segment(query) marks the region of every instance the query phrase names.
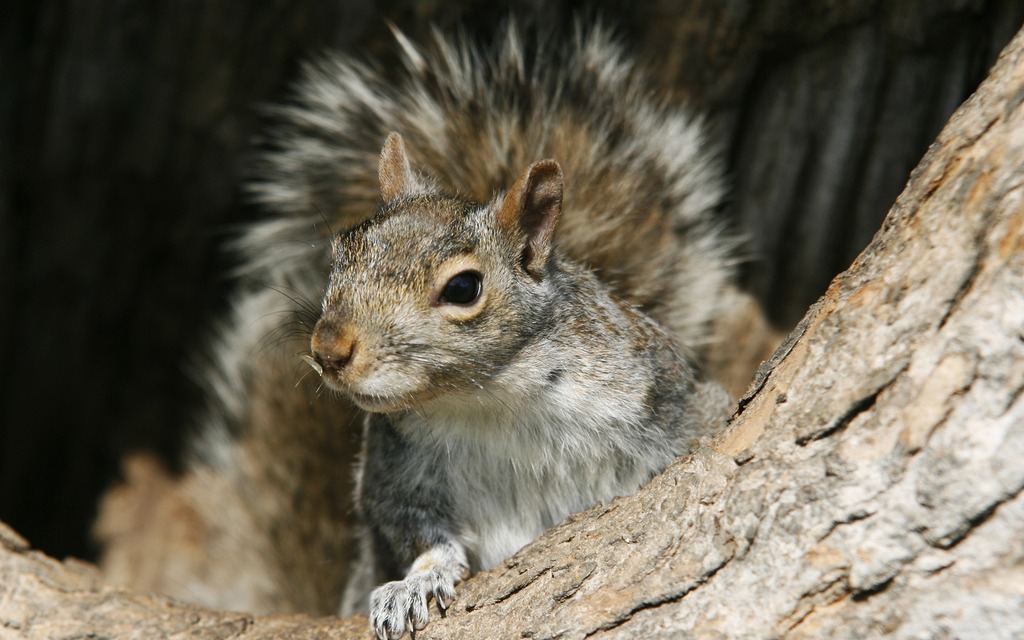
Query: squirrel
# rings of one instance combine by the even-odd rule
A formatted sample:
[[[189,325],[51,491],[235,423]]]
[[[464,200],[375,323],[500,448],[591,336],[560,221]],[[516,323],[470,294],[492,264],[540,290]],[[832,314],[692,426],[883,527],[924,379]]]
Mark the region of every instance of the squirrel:
[[[340,158],[354,150],[337,142],[357,122],[361,134],[391,129],[378,160],[379,205],[372,217],[335,236],[328,280],[307,359],[328,386],[344,394],[368,414],[356,484],[362,555],[343,598],[342,613],[361,607],[368,590],[371,627],[383,639],[425,627],[430,597],[446,609],[455,598],[455,585],[474,571],[494,566],[562,519],[597,502],[633,492],[726,419],[729,398],[717,385],[700,379],[686,347],[697,348],[708,323],[716,295],[729,276],[728,239],[712,214],[722,183],[698,122],[681,111],[652,105],[644,85],[601,29],[580,33],[565,47],[543,43],[531,56],[513,28],[491,53],[441,40],[425,55],[400,36],[409,75],[389,92],[346,61],[315,70],[304,105],[290,115],[302,125],[324,123],[321,143],[289,138],[288,145],[313,144]],[[414,157],[438,174],[433,178],[414,172],[405,138]]]
[[[372,219],[336,237],[322,314],[313,331],[309,361],[325,382],[367,412],[356,504],[363,523],[362,558],[345,594],[343,613],[355,608],[369,586],[389,577],[405,576],[372,589],[369,600],[371,624],[379,638],[394,638],[427,625],[428,597],[446,609],[455,598],[455,585],[473,571],[494,566],[570,514],[604,500],[634,492],[676,457],[692,451],[698,437],[725,421],[728,397],[718,385],[699,379],[691,361],[659,324],[612,293],[589,268],[563,256],[557,241],[563,206],[563,174],[558,162],[544,159],[529,165],[506,192],[482,204],[446,192],[412,171],[401,135],[391,133],[378,161],[382,205]],[[564,216],[591,214],[593,203],[583,210],[566,202]]]
[[[138,552],[115,540],[117,504],[105,504],[97,527],[121,581],[228,608],[268,611],[339,608],[343,614],[368,608],[375,634],[391,639],[427,624],[429,598],[445,609],[468,574],[493,566],[569,514],[635,490],[726,422],[730,397],[701,371],[714,340],[738,308],[733,278],[737,242],[716,214],[724,193],[723,169],[699,117],[655,97],[648,79],[606,28],[579,23],[572,37],[525,33],[511,21],[490,44],[476,47],[466,35],[441,35],[419,47],[394,29],[402,65],[387,77],[368,63],[330,54],[306,66],[292,103],[271,110],[277,122],[266,141],[249,193],[274,215],[249,227],[237,240],[242,275],[259,285],[242,290],[202,373],[210,404],[187,474],[163,510],[203,523],[161,547],[183,546],[191,564],[175,563],[173,550],[160,553],[168,566],[146,569],[157,578],[141,583],[124,572]],[[358,530],[346,529],[348,425],[364,420],[354,493]],[[180,529],[139,520],[130,537],[166,540]],[[294,383],[297,352],[317,371],[322,389]],[[359,554],[345,577],[344,550],[355,537]]]

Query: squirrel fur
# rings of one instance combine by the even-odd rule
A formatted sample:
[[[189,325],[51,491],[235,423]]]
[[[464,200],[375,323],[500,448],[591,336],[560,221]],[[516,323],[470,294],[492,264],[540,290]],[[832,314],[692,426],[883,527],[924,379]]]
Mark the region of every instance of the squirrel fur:
[[[372,219],[338,236],[321,316],[312,333],[312,360],[324,380],[368,412],[356,503],[364,526],[362,561],[344,598],[343,613],[363,603],[370,586],[392,578],[370,594],[370,620],[379,638],[394,638],[426,624],[429,596],[446,608],[455,596],[454,585],[475,570],[491,568],[568,515],[604,500],[634,492],[676,457],[691,451],[699,438],[724,422],[727,396],[720,388],[699,380],[690,361],[660,325],[615,296],[589,269],[562,256],[556,241],[563,204],[563,177],[558,163],[548,159],[531,164],[505,193],[482,205],[444,191],[412,172],[401,136],[390,134],[379,161],[383,205]],[[582,213],[566,206],[565,216]]]
[[[604,27],[579,25],[570,40],[523,33],[512,23],[491,44],[477,49],[464,36],[437,35],[422,48],[395,31],[403,65],[394,78],[352,58],[330,55],[306,66],[292,103],[273,109],[276,120],[250,192],[273,216],[248,228],[237,242],[246,283],[200,372],[210,400],[188,474],[167,498],[167,509],[202,523],[201,532],[175,538],[182,555],[207,557],[147,583],[121,574],[121,582],[160,589],[213,606],[258,611],[335,611],[348,572],[342,612],[364,609],[373,590],[371,618],[379,637],[397,637],[426,623],[428,597],[449,605],[457,583],[471,572],[492,566],[571,513],[637,489],[675,457],[692,451],[699,439],[725,422],[729,397],[699,372],[716,329],[736,299],[732,283],[735,242],[714,214],[723,194],[722,170],[700,120],[682,108],[655,99],[645,76]],[[104,568],[123,567],[132,551],[118,539],[169,536],[142,522],[130,536],[112,525],[113,513],[140,507],[111,491],[96,528],[108,546]],[[355,490],[359,528],[349,526],[352,427],[366,420]],[[300,353],[323,375],[318,387],[296,370]],[[360,556],[346,572],[346,548],[356,540]]]

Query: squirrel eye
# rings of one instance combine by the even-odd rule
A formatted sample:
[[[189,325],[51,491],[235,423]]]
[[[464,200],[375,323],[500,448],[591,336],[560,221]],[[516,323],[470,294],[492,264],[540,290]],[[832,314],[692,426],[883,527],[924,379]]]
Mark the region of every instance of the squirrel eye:
[[[474,271],[465,271],[457,274],[450,279],[442,291],[439,302],[461,305],[469,305],[478,299],[481,292],[482,276]]]

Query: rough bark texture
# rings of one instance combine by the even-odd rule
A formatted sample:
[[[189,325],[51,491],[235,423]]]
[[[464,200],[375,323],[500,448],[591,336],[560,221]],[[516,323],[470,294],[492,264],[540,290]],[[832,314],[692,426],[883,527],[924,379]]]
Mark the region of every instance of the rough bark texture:
[[[98,571],[90,565],[72,560],[61,563],[29,549],[27,543],[9,528],[0,523],[0,638],[136,638],[140,639],[182,637],[206,640],[233,638],[269,638],[321,639],[366,637],[366,621],[361,619],[341,620],[317,620],[304,616],[287,616],[254,618],[248,614],[203,610],[159,596],[114,590],[103,585]]]
[[[756,637],[951,637],[1004,638],[1024,636],[1024,378],[1024,141],[1024,31],[1015,38],[980,91],[958,111],[925,156],[869,247],[830,287],[759,376],[724,435],[692,457],[679,460],[641,492],[570,518],[494,571],[470,579],[446,620],[435,620],[417,638]],[[187,633],[206,638],[367,637],[365,621],[247,616],[197,610],[156,597],[119,592],[100,585],[94,571],[75,562],[58,563],[32,551],[11,531],[0,528],[0,634],[153,637]]]
[[[49,553],[87,554],[86,534],[99,493],[114,480],[123,453],[140,447],[159,451],[170,464],[201,398],[185,374],[185,354],[199,350],[230,289],[219,247],[229,226],[258,214],[244,207],[239,192],[251,139],[261,130],[257,105],[283,99],[300,60],[328,46],[384,60],[391,54],[384,18],[422,39],[433,21],[446,28],[462,23],[483,39],[508,10],[501,2],[419,0],[176,1],[172,0],[7,0],[0,7],[0,310],[0,515]],[[1020,0],[848,0],[809,4],[796,0],[646,0],[632,3],[592,1],[608,22],[620,26],[629,47],[650,61],[665,89],[708,110],[717,120],[735,189],[728,213],[752,236],[747,283],[782,326],[790,327],[869,240],[916,161],[955,107],[973,90],[998,52],[1024,19]],[[536,21],[569,29],[577,2],[531,0],[514,6]]]

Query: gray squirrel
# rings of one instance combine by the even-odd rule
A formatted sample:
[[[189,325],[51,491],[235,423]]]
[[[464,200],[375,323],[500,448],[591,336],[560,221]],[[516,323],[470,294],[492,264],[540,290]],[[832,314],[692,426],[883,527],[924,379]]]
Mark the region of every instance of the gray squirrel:
[[[346,538],[336,533],[347,463],[333,455],[342,425],[361,413],[365,425],[355,484],[359,556],[350,569],[340,611],[368,609],[376,635],[393,639],[426,625],[430,598],[444,609],[455,599],[455,585],[473,572],[491,567],[570,514],[635,490],[726,422],[728,395],[700,371],[716,327],[734,306],[735,241],[715,214],[723,193],[722,169],[700,119],[657,98],[643,73],[604,27],[580,24],[571,39],[524,33],[511,23],[485,48],[439,34],[421,48],[395,30],[403,67],[387,78],[375,68],[347,57],[329,56],[307,66],[292,103],[280,107],[251,192],[274,215],[250,227],[238,241],[245,276],[261,285],[241,292],[203,374],[212,405],[194,448],[186,509],[217,537],[223,557],[162,570],[187,586],[175,591],[213,606],[268,610],[287,584],[311,590],[310,602],[341,589],[333,556],[342,554]],[[318,393],[302,393],[295,370],[264,354],[273,350],[306,359],[321,379]],[[297,321],[300,335],[279,336]],[[319,310],[302,301],[320,299]]]
[[[724,421],[728,398],[721,388],[698,379],[693,366],[662,327],[627,303],[615,298],[589,269],[562,256],[556,243],[563,204],[563,176],[558,163],[546,159],[531,164],[505,193],[482,205],[445,192],[413,173],[400,135],[389,135],[379,160],[382,206],[372,219],[337,237],[321,317],[312,333],[310,363],[327,383],[368,412],[359,474],[358,509],[365,528],[361,558],[343,600],[343,614],[359,607],[369,587],[386,578],[404,576],[371,590],[370,622],[379,638],[394,638],[427,625],[429,597],[444,609],[455,599],[455,585],[473,571],[494,566],[565,517],[603,500],[634,492],[676,457],[692,450],[696,438]]]
[[[343,125],[355,116],[380,115],[367,130],[392,128],[377,163],[381,204],[373,217],[336,236],[321,316],[312,334],[310,362],[325,382],[368,412],[356,492],[362,553],[343,600],[343,614],[364,604],[368,590],[371,625],[380,638],[395,638],[427,624],[429,597],[445,609],[455,597],[455,585],[474,571],[492,567],[568,515],[604,500],[633,492],[725,418],[728,401],[724,391],[699,379],[691,360],[663,327],[645,314],[659,312],[685,346],[699,343],[719,288],[728,276],[727,242],[711,214],[722,187],[696,122],[679,112],[652,106],[635,72],[600,30],[581,33],[567,46],[528,53],[514,29],[489,53],[440,40],[426,55],[402,39],[408,74],[391,93],[359,76],[343,60],[316,76],[316,93],[295,120]],[[403,137],[417,159],[439,173],[436,180],[414,172]],[[525,167],[514,183],[507,177]]]

